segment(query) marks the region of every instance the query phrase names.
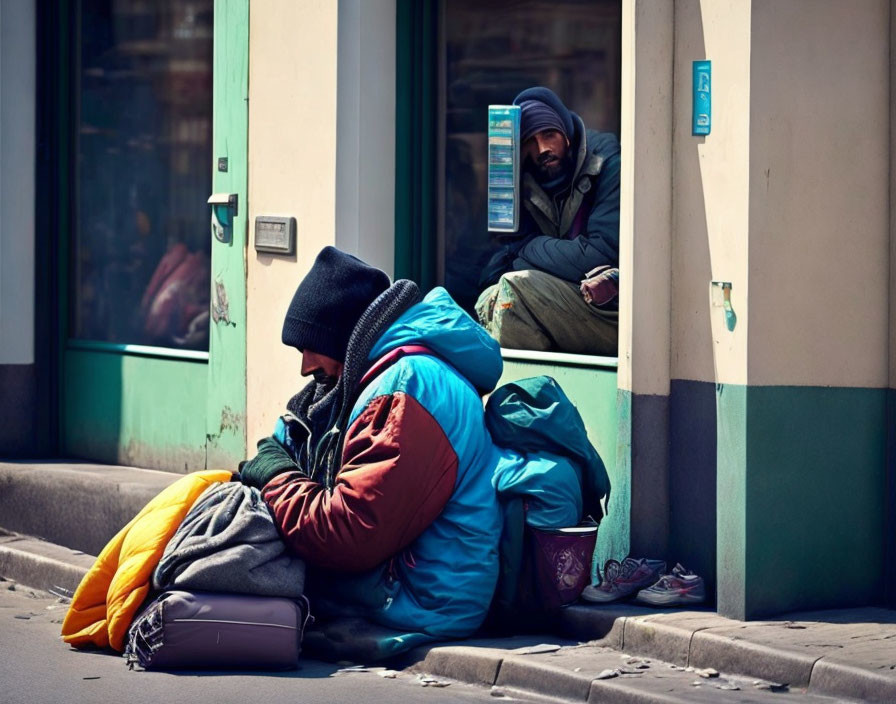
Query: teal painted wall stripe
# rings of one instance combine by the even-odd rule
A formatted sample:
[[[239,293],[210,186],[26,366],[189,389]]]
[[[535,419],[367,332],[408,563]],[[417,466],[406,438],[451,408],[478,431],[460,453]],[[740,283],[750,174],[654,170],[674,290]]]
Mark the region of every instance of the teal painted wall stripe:
[[[751,387],[724,384],[717,389],[718,427],[718,586],[720,614],[741,618],[753,618],[792,610],[860,605],[877,602],[882,596],[886,510],[887,390],[817,387]]]
[[[885,591],[885,603],[891,608],[896,607],[896,389],[887,389],[887,476],[886,485],[887,511],[885,535],[884,579]]]
[[[101,462],[152,467],[175,472],[186,472],[205,468],[205,416],[207,389],[207,377],[204,364],[149,357],[102,353],[86,350],[69,350],[66,356],[65,373],[68,380],[64,411],[67,422],[62,429],[66,449],[69,455]]]
[[[747,464],[746,440],[747,416],[747,387],[732,385],[718,385],[716,391],[717,413],[717,536],[717,602],[719,612],[726,616],[741,619],[746,618],[746,518],[747,504],[746,500]]]

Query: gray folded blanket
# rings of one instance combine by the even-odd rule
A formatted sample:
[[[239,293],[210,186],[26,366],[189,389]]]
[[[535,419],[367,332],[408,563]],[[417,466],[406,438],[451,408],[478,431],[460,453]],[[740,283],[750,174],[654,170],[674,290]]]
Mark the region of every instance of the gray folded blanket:
[[[153,588],[159,590],[179,589],[237,593],[295,598],[303,595],[305,579],[305,565],[301,559],[288,553],[259,490],[236,482],[216,484],[208,488],[194,504],[169,542],[153,575]]]

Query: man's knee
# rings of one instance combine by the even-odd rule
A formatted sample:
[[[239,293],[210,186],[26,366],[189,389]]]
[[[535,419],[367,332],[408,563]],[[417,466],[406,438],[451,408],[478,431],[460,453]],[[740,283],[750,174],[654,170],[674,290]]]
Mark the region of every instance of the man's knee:
[[[488,327],[494,317],[494,313],[495,305],[499,290],[499,284],[494,284],[483,291],[478,298],[474,307],[479,322],[484,326]]]

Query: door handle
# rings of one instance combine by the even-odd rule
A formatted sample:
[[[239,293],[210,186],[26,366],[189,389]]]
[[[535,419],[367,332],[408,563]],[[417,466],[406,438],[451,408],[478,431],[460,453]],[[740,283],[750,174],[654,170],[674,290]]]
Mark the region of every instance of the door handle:
[[[211,227],[215,238],[221,242],[230,242],[233,220],[238,214],[238,193],[217,193],[210,196],[207,202],[211,207]]]

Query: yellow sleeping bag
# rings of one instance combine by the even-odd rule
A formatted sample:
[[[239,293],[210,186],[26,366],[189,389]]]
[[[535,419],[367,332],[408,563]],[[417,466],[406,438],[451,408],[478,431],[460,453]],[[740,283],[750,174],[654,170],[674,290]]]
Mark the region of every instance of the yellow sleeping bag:
[[[153,498],[104,548],[76,590],[62,626],[63,640],[75,647],[92,645],[123,650],[128,630],[139,608],[149,592],[152,573],[160,560],[167,544],[200,494],[213,483],[229,481],[232,473],[224,470],[208,470],[183,476]]]

